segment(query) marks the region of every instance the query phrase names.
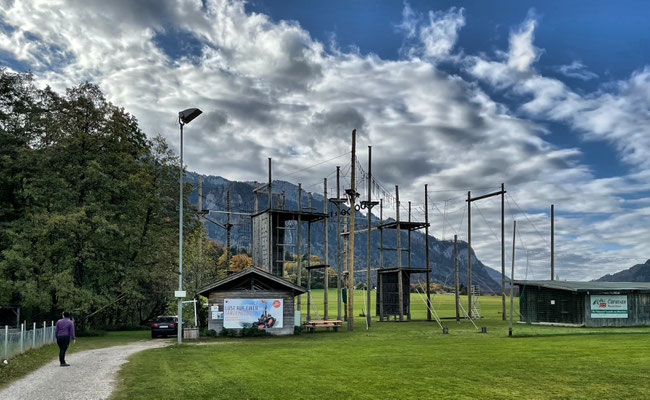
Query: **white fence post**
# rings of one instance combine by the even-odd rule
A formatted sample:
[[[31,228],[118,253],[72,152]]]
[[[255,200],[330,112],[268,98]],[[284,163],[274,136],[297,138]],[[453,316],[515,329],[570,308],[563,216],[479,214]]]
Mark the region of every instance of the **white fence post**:
[[[46,323],[47,322],[43,321],[43,345],[47,344],[46,343]]]
[[[21,354],[24,353],[24,340],[25,328],[24,323],[21,323],[21,327],[20,342],[20,352]]]
[[[55,329],[54,321],[51,321],[51,326],[50,339],[50,343],[54,343],[54,339]]]
[[[5,361],[8,360],[8,325],[5,325],[4,347],[4,359]]]
[[[35,349],[36,345],[35,347],[36,330],[36,322],[33,322],[32,339],[32,349]]]

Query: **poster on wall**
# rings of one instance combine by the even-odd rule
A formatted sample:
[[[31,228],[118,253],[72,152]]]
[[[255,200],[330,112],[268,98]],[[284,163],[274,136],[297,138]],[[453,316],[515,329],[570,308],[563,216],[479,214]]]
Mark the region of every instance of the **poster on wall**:
[[[628,318],[628,314],[627,295],[590,295],[591,311],[591,318]]]
[[[283,328],[283,299],[224,299],[224,327],[230,329],[235,329],[251,327],[266,328]]]

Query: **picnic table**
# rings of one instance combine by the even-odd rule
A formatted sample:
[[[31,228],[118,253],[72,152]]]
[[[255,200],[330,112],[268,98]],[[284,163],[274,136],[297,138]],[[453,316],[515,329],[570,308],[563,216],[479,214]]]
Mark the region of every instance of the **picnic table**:
[[[322,327],[327,327],[327,328],[331,327],[336,332],[338,328],[342,326],[343,321],[339,320],[308,320],[303,323],[304,328],[309,328],[310,332],[313,333],[315,332],[315,328]]]

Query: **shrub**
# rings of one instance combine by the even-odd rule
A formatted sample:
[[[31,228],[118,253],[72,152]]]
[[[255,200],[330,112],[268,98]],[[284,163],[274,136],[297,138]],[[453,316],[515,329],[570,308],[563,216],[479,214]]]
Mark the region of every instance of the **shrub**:
[[[237,334],[236,330],[232,329],[228,329],[224,327],[224,329],[223,327],[219,333],[219,336],[226,337],[236,337],[237,335]]]
[[[215,337],[217,336],[217,332],[214,330],[205,328],[201,330],[200,335],[200,336],[205,337]]]
[[[263,329],[258,329],[258,328],[253,326],[253,327],[246,328],[242,328],[241,332],[241,336],[244,337],[257,337],[268,336],[272,335],[270,333]]]
[[[305,331],[305,329],[301,326],[295,326],[294,329],[294,335],[300,335],[304,333]]]
[[[86,328],[77,333],[77,336],[82,337],[97,337],[106,335],[107,332],[104,330],[88,328]]]

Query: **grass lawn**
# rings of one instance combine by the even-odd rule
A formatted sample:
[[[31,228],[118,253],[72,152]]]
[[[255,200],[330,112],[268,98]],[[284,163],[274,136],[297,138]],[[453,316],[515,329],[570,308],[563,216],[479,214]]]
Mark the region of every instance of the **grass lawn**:
[[[145,351],[134,355],[119,373],[120,385],[113,399],[210,399],[367,398],[499,398],[554,398],[593,399],[650,398],[650,384],[646,381],[650,373],[650,328],[584,329],[515,325],[515,337],[508,338],[508,324],[500,319],[501,298],[484,296],[481,300],[483,317],[476,325],[488,327],[488,334],[478,334],[470,321],[443,320],[443,325],[449,327],[449,335],[443,335],[435,322],[374,322],[367,334],[363,317],[355,317],[355,332],[324,332],[297,336],[245,339],[213,339],[200,346],[188,344]],[[443,318],[454,315],[453,296],[436,295],[432,302]],[[413,319],[424,318],[427,310],[417,294],[412,296]],[[357,316],[363,305],[362,292],[356,291],[355,302]],[[314,291],[313,298],[322,314],[322,291]],[[330,316],[336,316],[336,302],[331,309]],[[304,316],[306,311],[306,299],[302,300]],[[335,292],[330,292],[330,299],[335,299]]]
[[[52,344],[33,350],[28,351],[23,354],[10,359],[8,365],[0,365],[0,389],[11,382],[24,376],[52,360],[58,358],[58,345]],[[105,336],[89,337],[82,337],[78,338],[76,344],[71,344],[66,353],[69,353],[124,344],[131,342],[150,338],[150,331],[124,331],[122,332],[108,332]]]

